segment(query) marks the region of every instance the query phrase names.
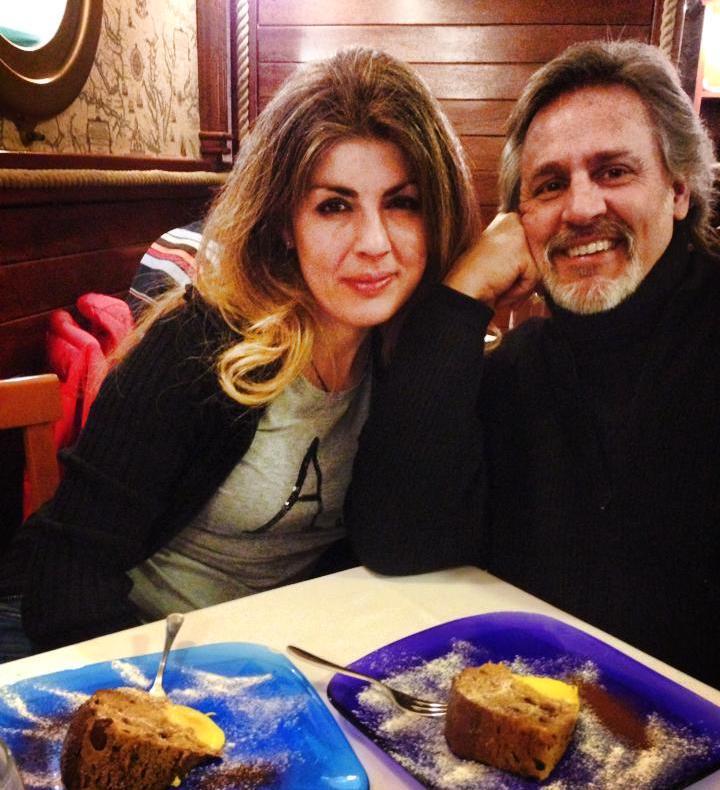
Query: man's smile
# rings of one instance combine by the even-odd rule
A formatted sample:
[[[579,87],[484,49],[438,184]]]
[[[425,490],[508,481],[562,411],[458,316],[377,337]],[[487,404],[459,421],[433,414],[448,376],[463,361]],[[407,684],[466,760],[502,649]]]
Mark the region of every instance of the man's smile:
[[[613,248],[619,243],[618,240],[603,239],[571,247],[565,250],[564,253],[567,257],[574,258],[607,251]]]

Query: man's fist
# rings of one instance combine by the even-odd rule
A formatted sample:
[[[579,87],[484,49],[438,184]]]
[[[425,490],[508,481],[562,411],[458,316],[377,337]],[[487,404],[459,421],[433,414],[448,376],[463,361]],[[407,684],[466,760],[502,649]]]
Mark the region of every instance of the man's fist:
[[[538,281],[538,273],[529,249],[519,217],[516,213],[499,213],[471,248],[456,261],[443,283],[449,287],[480,300],[492,309],[512,305],[521,301],[533,291]]]

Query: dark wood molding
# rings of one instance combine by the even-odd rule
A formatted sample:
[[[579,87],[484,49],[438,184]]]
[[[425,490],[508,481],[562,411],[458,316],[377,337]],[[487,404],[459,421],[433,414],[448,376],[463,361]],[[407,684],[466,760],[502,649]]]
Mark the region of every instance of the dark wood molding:
[[[209,206],[219,185],[199,183],[178,183],[174,184],[153,183],[133,185],[112,184],[104,185],[64,185],[52,187],[0,188],[0,207],[40,205],[52,206],[67,203],[112,203],[118,201],[139,202],[160,197],[181,203],[188,200],[201,200]],[[201,218],[205,211],[187,220]],[[0,262],[3,256],[0,251]]]
[[[100,155],[90,154],[61,154],[37,152],[0,151],[0,169],[83,169],[106,170],[160,170],[181,172],[208,171],[208,162],[202,159],[168,158]]]
[[[308,25],[312,26],[377,24],[404,25],[453,25],[544,24],[551,21],[561,24],[604,24],[609,21],[621,24],[649,24],[649,14],[646,0],[605,0],[601,3],[581,2],[574,0],[555,0],[551,3],[537,0],[514,0],[507,2],[492,0],[426,0],[420,2],[389,2],[385,0],[365,0],[354,2],[339,2],[335,0],[314,0],[308,3],[295,0],[262,0],[260,26],[283,25]]]
[[[653,6],[651,26],[650,43],[654,45],[659,45],[660,41],[663,11],[665,0],[654,0]]]
[[[197,3],[197,23],[198,77],[200,128],[199,132],[201,156],[212,170],[222,170],[228,167],[225,157],[232,153],[232,106],[231,97],[232,63],[231,49],[233,45],[230,6],[232,0],[205,0]]]

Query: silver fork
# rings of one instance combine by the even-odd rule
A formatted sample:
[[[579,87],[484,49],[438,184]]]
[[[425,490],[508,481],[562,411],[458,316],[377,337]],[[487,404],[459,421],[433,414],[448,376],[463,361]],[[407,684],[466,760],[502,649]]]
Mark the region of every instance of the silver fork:
[[[148,692],[152,696],[159,698],[164,698],[167,696],[163,686],[163,677],[166,664],[169,653],[176,636],[184,620],[183,614],[173,613],[167,616],[166,623],[165,644],[154,681]]]
[[[441,717],[445,715],[447,710],[447,704],[443,702],[425,700],[406,693],[392,687],[374,677],[356,671],[322,658],[296,646],[288,645],[287,650],[291,653],[303,659],[334,670],[338,672],[358,679],[367,681],[374,685],[399,707],[417,714],[430,717]]]

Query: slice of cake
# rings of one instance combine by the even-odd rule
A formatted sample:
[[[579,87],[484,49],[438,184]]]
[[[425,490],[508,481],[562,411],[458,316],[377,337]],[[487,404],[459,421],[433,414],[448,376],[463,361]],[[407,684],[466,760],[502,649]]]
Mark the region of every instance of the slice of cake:
[[[519,775],[542,780],[548,777],[564,753],[573,732],[579,711],[578,693],[576,688],[555,679],[514,675],[505,665],[488,663],[478,667],[466,668],[453,679],[449,698],[445,729],[445,736],[450,749],[458,757],[475,760]]]
[[[224,732],[208,717],[199,711],[156,698],[143,691],[127,688],[99,690],[73,714],[64,742],[61,757],[61,776],[67,790],[164,790],[180,780],[196,765],[221,753],[224,743]]]

